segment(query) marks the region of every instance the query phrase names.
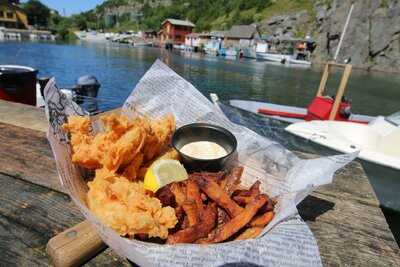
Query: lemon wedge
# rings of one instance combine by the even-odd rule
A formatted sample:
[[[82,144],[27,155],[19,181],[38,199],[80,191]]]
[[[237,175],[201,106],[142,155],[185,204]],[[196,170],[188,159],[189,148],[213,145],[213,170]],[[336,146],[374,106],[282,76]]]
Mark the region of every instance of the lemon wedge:
[[[166,159],[161,159],[156,161],[150,166],[145,175],[144,180],[144,188],[151,191],[155,192],[162,187],[170,183],[182,181],[187,179],[188,175],[186,170],[180,162],[176,160]]]

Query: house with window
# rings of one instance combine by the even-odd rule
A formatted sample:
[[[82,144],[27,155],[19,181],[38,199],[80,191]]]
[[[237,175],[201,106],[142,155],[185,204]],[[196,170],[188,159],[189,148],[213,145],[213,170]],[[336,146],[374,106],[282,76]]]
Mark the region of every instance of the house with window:
[[[230,30],[226,33],[224,41],[225,43],[225,47],[233,47],[240,48],[253,46],[256,42],[260,40],[261,36],[257,26],[255,25],[233,25]]]
[[[193,29],[195,26],[192,22],[184,20],[172,19],[165,19],[161,25],[161,29],[158,34],[160,39],[161,44],[166,44],[181,45],[185,43],[185,39],[186,35],[192,33]]]
[[[10,28],[23,29],[27,29],[28,27],[28,21],[27,16],[23,9],[22,9],[18,6],[19,2],[18,0],[0,0],[0,27]]]

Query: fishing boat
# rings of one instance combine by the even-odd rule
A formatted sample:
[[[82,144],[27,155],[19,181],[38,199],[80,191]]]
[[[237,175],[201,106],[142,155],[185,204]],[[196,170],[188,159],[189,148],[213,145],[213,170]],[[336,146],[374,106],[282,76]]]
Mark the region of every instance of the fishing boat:
[[[237,57],[238,53],[237,49],[231,47],[226,49],[225,50],[225,56],[228,57]]]
[[[241,49],[241,53],[242,57],[246,58],[250,58],[255,59],[257,58],[256,51],[257,50],[253,47],[244,47],[242,48]]]
[[[295,57],[290,57],[290,58],[286,60],[288,61],[286,63],[290,65],[290,64],[294,65],[292,64],[298,65],[311,66],[311,62],[307,60],[302,59],[298,59]]]
[[[337,121],[315,121],[295,123],[288,126],[285,130],[295,135],[343,153],[349,153],[359,151],[359,158],[380,165],[400,170],[400,111],[390,116],[386,117],[379,116],[367,124],[352,123]]]
[[[223,42],[221,37],[213,36],[211,36],[210,40],[205,44],[204,48],[204,52],[207,54],[215,56],[220,55],[219,51],[223,46]]]
[[[256,58],[261,61],[278,62],[282,64],[293,65],[298,65],[311,66],[311,63],[309,59],[309,54],[306,50],[306,43],[312,41],[310,39],[306,41],[298,39],[280,39],[279,42],[280,45],[285,44],[283,48],[279,49],[267,43],[258,43],[256,47]],[[282,50],[286,52],[277,52]]]
[[[360,123],[369,123],[374,117],[363,115],[353,114],[351,111],[351,103],[344,96],[348,80],[351,73],[352,67],[350,64],[341,64],[332,62],[328,62],[325,67],[318,90],[312,102],[306,108],[274,104],[261,102],[242,100],[230,100],[229,104],[236,107],[256,113],[261,114],[291,123],[303,121],[320,120],[333,120]],[[344,69],[341,81],[337,90],[335,98],[333,98],[325,94],[326,86],[330,72],[333,67],[345,68]]]
[[[262,60],[274,62],[279,62],[285,64],[283,63],[288,62],[291,57],[291,55],[288,55],[276,53],[257,53],[256,55],[257,59]]]

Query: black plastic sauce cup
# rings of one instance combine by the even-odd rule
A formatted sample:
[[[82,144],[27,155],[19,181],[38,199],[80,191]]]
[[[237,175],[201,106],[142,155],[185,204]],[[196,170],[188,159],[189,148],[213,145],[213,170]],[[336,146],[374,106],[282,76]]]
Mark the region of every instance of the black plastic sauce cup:
[[[234,135],[226,129],[215,125],[204,123],[195,123],[183,126],[176,130],[172,138],[172,145],[179,153],[182,159],[182,161],[185,167],[189,172],[196,171],[220,171],[230,164],[234,158],[237,147],[237,141]],[[216,143],[223,147],[226,151],[227,155],[223,157],[212,159],[199,159],[185,154],[180,151],[183,146],[190,143],[200,141],[207,141]]]

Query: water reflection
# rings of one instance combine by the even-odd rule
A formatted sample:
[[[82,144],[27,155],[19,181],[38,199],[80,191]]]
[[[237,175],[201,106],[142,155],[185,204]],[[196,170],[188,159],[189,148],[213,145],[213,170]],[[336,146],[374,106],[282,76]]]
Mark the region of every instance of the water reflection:
[[[248,99],[262,101],[268,101],[279,104],[299,106],[306,107],[316,93],[322,71],[321,67],[314,67],[310,69],[286,67],[279,64],[269,64],[259,61],[246,59],[234,60],[187,52],[172,52],[155,48],[135,47],[124,45],[89,43],[79,43],[75,45],[34,43],[0,43],[0,63],[5,64],[20,64],[32,66],[39,69],[41,75],[54,75],[61,86],[69,86],[73,84],[76,78],[85,74],[94,74],[102,84],[99,97],[109,100],[101,104],[100,108],[108,109],[121,105],[139,79],[157,58],[161,59],[177,72],[192,83],[207,97],[210,92],[215,92],[223,99]],[[387,115],[398,110],[400,105],[400,79],[397,75],[381,73],[368,73],[361,71],[353,70],[346,95],[353,101],[353,110],[358,113],[370,115]],[[328,84],[328,92],[334,95],[341,74],[335,70]]]

